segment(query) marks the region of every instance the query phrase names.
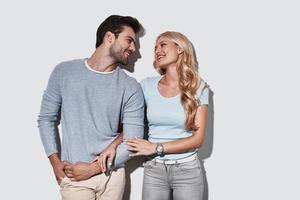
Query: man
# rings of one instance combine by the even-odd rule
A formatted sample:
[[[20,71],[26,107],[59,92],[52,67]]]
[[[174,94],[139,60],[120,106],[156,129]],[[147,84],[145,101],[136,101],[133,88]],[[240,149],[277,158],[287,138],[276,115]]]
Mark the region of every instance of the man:
[[[141,29],[140,23],[133,17],[112,15],[102,22],[97,31],[96,49],[90,58],[74,60],[60,63],[56,66],[51,75],[43,97],[38,122],[41,138],[47,155],[53,168],[63,199],[99,199],[108,200],[121,199],[124,191],[125,179],[124,163],[129,159],[129,153],[126,146],[122,143],[122,138],[143,137],[144,100],[141,88],[137,81],[127,75],[118,65],[127,65],[129,56],[135,51],[136,35]],[[114,156],[113,170],[105,174],[107,167],[99,164],[108,162],[110,165]],[[62,145],[60,141],[57,126],[61,122],[62,136]],[[94,162],[99,154],[102,161]],[[123,131],[122,135],[117,133]]]

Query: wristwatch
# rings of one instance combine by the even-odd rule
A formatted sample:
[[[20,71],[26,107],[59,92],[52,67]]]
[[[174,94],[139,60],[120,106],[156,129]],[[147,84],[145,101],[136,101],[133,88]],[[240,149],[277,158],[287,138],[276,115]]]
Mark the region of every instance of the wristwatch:
[[[156,150],[156,154],[161,157],[164,155],[164,149],[162,144],[161,143],[157,143]]]

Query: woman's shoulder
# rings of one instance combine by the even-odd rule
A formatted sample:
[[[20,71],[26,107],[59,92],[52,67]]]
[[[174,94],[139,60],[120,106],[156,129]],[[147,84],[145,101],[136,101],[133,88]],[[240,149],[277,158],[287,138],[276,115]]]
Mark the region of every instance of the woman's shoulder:
[[[200,82],[199,87],[197,91],[197,97],[199,98],[200,102],[200,104],[208,104],[209,102],[209,86],[207,82],[205,80],[201,79]]]
[[[156,85],[157,83],[157,81],[159,81],[161,77],[159,76],[150,76],[152,77],[147,77],[141,80],[140,83],[142,86],[149,86]]]
[[[141,80],[141,82],[145,82],[150,83],[158,80],[162,77],[160,76],[149,76],[151,77],[147,77]]]
[[[200,91],[205,89],[209,89],[209,85],[208,84],[205,80],[201,78],[200,81],[199,87],[198,90],[200,90]]]
[[[153,77],[148,77],[144,79],[140,82],[144,95],[144,96],[146,100],[146,102],[149,96],[150,95],[154,94],[155,89],[157,86],[158,81],[160,80],[160,76],[151,76]]]

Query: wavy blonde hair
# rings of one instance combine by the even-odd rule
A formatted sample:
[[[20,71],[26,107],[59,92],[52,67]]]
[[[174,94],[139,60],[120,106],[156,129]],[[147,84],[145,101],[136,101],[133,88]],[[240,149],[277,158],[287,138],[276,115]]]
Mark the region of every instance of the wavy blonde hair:
[[[199,99],[196,94],[197,90],[199,87],[201,79],[198,70],[198,64],[195,55],[194,49],[192,44],[185,35],[178,32],[168,31],[161,34],[157,37],[156,42],[158,41],[160,37],[164,37],[173,42],[183,50],[183,55],[179,59],[177,63],[177,71],[179,79],[179,88],[181,92],[181,103],[184,108],[185,114],[186,116],[184,125],[186,129],[196,130],[198,128],[195,123],[195,118],[197,110],[199,103]],[[161,75],[165,75],[165,70],[158,67],[154,60],[154,67]]]

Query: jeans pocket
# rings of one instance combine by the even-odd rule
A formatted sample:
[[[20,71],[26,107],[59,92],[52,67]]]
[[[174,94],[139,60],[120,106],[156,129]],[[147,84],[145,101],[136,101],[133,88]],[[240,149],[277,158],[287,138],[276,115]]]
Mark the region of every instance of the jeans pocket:
[[[150,160],[148,161],[147,161],[143,163],[143,167],[146,168],[150,169],[153,168],[154,164],[155,166],[154,161]]]
[[[195,184],[202,184],[203,182],[203,178],[202,171],[200,163],[198,159],[195,159],[195,160],[179,164],[178,167],[180,171],[178,172],[178,176],[179,176],[184,180],[187,182]]]
[[[199,164],[198,159],[194,159],[196,160],[191,161],[178,164],[178,168],[179,167],[181,171],[190,170],[200,169],[199,168]]]

